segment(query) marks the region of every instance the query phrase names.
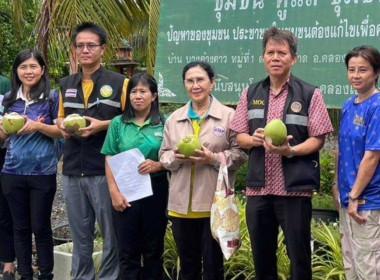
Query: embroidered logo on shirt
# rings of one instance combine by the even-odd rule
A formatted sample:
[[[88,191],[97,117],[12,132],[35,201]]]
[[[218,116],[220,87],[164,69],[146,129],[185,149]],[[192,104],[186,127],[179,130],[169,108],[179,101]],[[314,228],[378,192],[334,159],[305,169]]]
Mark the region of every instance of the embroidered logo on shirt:
[[[291,105],[291,110],[296,113],[299,113],[301,111],[302,107],[302,106],[300,102],[293,102]]]
[[[100,92],[101,96],[105,98],[108,98],[112,95],[113,91],[112,87],[108,85],[105,85],[101,87]]]
[[[154,136],[157,137],[163,137],[163,133],[158,131],[156,132],[154,132]]]
[[[218,137],[222,137],[224,134],[225,136],[226,130],[223,126],[219,125],[216,125],[213,129],[213,131],[214,135]]]
[[[357,115],[356,114],[354,120],[353,124],[359,126],[364,127],[364,118]]]
[[[65,96],[66,97],[70,97],[75,98],[77,94],[77,89],[66,89]]]
[[[252,105],[257,106],[264,106],[265,105],[263,100],[253,100],[252,103]]]

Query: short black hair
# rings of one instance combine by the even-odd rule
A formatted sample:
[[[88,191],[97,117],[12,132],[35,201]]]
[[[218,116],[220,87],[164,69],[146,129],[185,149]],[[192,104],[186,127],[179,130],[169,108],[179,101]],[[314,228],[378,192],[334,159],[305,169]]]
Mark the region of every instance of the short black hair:
[[[189,63],[183,68],[182,77],[183,81],[185,80],[186,72],[190,69],[198,66],[205,70],[211,82],[213,82],[215,78],[215,72],[213,68],[209,63],[202,61],[194,61]]]
[[[265,31],[262,43],[263,53],[265,53],[267,44],[271,40],[277,43],[282,44],[286,41],[289,45],[290,51],[293,58],[296,57],[297,53],[297,49],[298,41],[294,34],[290,31],[286,30],[282,30],[274,26]]]
[[[80,25],[76,27],[72,35],[72,37],[71,39],[73,44],[76,45],[76,39],[77,35],[81,32],[85,32],[85,31],[93,33],[97,35],[98,35],[100,44],[103,45],[107,44],[107,32],[100,26],[90,22],[85,22]]]
[[[145,121],[150,118],[152,125],[157,125],[161,122],[164,125],[164,118],[159,109],[158,86],[156,81],[154,77],[147,73],[143,72],[136,74],[132,76],[128,83],[127,92],[126,105],[125,110],[123,114],[122,121],[126,122],[135,118],[135,110],[131,104],[130,99],[131,91],[139,84],[146,86],[148,86],[153,96],[156,95],[156,99],[152,102],[150,112]]]
[[[367,45],[364,45],[353,48],[345,57],[345,63],[347,70],[349,65],[349,60],[354,57],[361,57],[368,61],[368,62],[372,67],[374,71],[375,75],[380,73],[380,54],[378,50],[372,46]],[[376,79],[376,83],[377,85],[378,78]]]

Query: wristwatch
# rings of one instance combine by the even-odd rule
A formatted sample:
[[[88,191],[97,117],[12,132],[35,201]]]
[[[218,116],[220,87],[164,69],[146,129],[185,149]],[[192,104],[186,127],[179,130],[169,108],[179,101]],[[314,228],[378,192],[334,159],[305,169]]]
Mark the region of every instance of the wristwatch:
[[[289,159],[294,157],[295,155],[295,151],[293,147],[290,147],[290,154],[286,156],[288,159],[289,157]]]
[[[349,195],[349,201],[354,202],[358,201],[358,197],[354,198],[354,196],[353,198],[350,192]]]

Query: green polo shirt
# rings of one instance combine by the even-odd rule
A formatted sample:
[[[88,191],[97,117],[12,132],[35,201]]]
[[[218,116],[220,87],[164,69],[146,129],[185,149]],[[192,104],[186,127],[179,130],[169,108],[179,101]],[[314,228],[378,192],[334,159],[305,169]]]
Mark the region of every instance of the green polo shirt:
[[[10,81],[5,77],[0,75],[0,94],[3,95],[9,91],[10,91],[11,85],[10,86]]]
[[[154,161],[158,161],[158,155],[163,138],[164,125],[160,123],[159,125],[151,125],[150,119],[148,120],[141,126],[131,120],[126,123],[122,121],[122,116],[118,116],[113,119],[110,125],[102,148],[101,153],[107,156],[112,156],[122,152],[130,150],[134,148],[138,148],[146,159],[150,159]],[[161,171],[151,175],[158,175],[164,173],[166,173]]]

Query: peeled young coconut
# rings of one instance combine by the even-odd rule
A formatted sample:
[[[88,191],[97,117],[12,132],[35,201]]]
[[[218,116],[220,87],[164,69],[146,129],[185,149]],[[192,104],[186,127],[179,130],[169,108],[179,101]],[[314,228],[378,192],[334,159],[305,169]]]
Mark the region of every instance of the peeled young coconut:
[[[64,126],[66,131],[71,134],[75,134],[79,135],[80,133],[79,129],[82,128],[86,127],[86,119],[78,114],[69,114],[63,121],[63,126]]]
[[[185,137],[178,143],[178,151],[186,157],[195,156],[196,154],[195,150],[197,149],[201,149],[202,147],[202,145],[199,139],[199,138],[194,135],[190,135]]]
[[[4,131],[8,134],[13,134],[18,132],[25,124],[25,120],[22,116],[15,112],[12,112],[12,113],[5,115],[2,120],[2,123]]]
[[[279,119],[274,119],[267,124],[264,129],[264,135],[266,138],[270,138],[271,140],[272,145],[276,146],[280,146],[281,145],[286,141],[287,137],[287,129],[284,123]]]

